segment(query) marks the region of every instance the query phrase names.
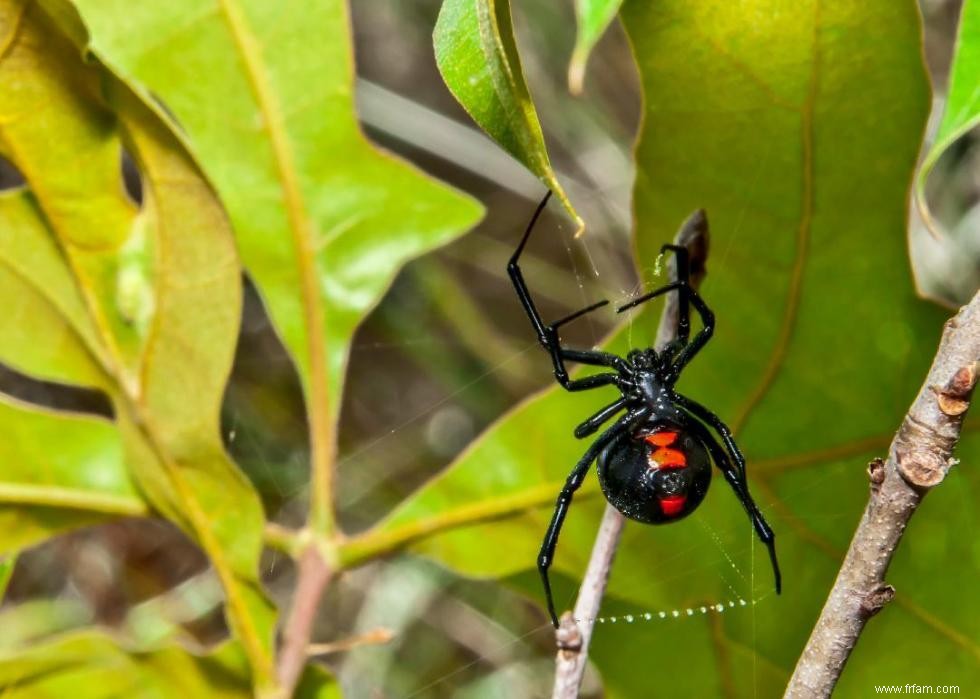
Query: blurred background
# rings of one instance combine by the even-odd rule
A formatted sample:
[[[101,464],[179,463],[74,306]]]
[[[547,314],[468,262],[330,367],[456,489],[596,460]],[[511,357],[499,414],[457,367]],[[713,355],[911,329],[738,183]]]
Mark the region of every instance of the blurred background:
[[[340,429],[340,514],[345,530],[356,533],[381,518],[418,486],[446,466],[485,427],[524,398],[552,382],[546,356],[539,351],[505,273],[506,260],[544,188],[474,127],[444,86],[435,68],[430,39],[440,0],[359,0],[351,3],[358,70],[357,99],[364,130],[374,142],[483,201],[488,213],[482,223],[459,241],[408,265],[356,336],[346,383]],[[550,695],[553,635],[538,604],[500,586],[460,578],[423,559],[404,555],[360,569],[334,583],[322,606],[314,639],[337,640],[387,628],[393,637],[386,643],[329,649],[323,660],[340,676],[347,697],[533,697]],[[623,31],[614,24],[592,57],[583,96],[568,95],[565,77],[576,29],[571,1],[524,0],[515,4],[515,21],[527,73],[557,172],[590,227],[587,235],[574,241],[572,225],[553,207],[523,265],[546,317],[559,317],[597,298],[623,299],[638,289],[630,242],[631,149],[640,110],[638,81]],[[133,520],[76,532],[22,554],[0,613],[0,644],[18,644],[73,626],[102,623],[144,642],[179,627],[191,642],[207,645],[224,637],[220,589],[203,556],[175,528],[161,521]],[[252,288],[248,290],[234,372],[227,391],[223,417],[225,442],[259,489],[270,517],[286,527],[302,522],[308,467],[305,420],[298,379]],[[946,235],[930,234],[913,214],[909,247],[922,293],[952,307],[980,284],[980,134],[973,132],[946,152],[927,185],[932,209]],[[927,60],[939,112],[954,41],[959,0],[922,0]],[[107,409],[97,396],[31,381],[0,368],[0,390],[38,402],[98,412]],[[287,558],[269,552],[264,562],[264,579],[280,602],[292,588],[294,571]],[[607,333],[609,317],[600,316],[570,327],[572,344],[594,345]],[[0,166],[0,187],[16,186],[16,174]],[[588,675],[583,696],[600,696],[597,679]]]

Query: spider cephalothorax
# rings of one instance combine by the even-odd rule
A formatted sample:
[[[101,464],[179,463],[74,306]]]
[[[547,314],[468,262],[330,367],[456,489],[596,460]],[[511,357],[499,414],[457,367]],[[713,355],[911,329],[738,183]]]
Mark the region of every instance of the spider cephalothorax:
[[[677,281],[632,300],[618,309],[618,313],[674,290],[678,296],[677,336],[658,352],[652,348],[630,350],[625,358],[603,351],[571,349],[560,344],[559,327],[609,302],[599,302],[546,326],[533,303],[518,263],[536,221],[548,200],[550,192],[538,207],[508,265],[508,272],[539,340],[551,356],[556,380],[569,392],[614,385],[621,396],[576,427],[574,434],[578,439],[592,434],[617,414],[626,411],[594,441],[572,471],[558,497],[555,511],[541,547],[538,563],[553,624],[558,626],[548,574],[560,530],[575,491],[581,486],[592,462],[596,460],[600,485],[608,501],[628,518],[654,524],[674,522],[690,514],[703,500],[709,487],[712,462],[718,467],[744,507],[761,541],[767,546],[773,569],[777,594],[782,587],[773,534],[748,491],[744,459],[728,427],[710,410],[673,390],[683,368],[709,340],[714,330],[714,315],[691,285],[688,248],[664,244],[662,251],[673,251],[676,257]],[[609,371],[571,380],[565,366],[566,360],[605,368]],[[690,305],[699,313],[703,328],[690,338]],[[724,446],[710,432],[709,427],[720,436]]]

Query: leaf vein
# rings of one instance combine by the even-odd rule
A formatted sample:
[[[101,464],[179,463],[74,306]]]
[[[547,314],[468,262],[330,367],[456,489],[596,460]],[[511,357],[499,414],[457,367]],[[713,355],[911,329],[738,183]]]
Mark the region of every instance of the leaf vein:
[[[316,531],[329,535],[333,528],[332,501],[332,469],[333,427],[329,407],[328,374],[326,360],[325,315],[316,276],[316,240],[297,177],[282,111],[260,62],[260,47],[235,0],[220,0],[221,9],[241,59],[269,138],[283,195],[296,255],[304,313],[306,342],[310,372],[307,402],[312,461],[310,526]]]

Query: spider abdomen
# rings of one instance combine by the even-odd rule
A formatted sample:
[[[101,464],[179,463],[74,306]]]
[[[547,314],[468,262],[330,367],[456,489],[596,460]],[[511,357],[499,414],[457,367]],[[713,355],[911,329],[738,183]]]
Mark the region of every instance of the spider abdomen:
[[[705,446],[696,437],[679,425],[661,422],[655,425],[649,425],[631,434],[624,434],[609,444],[600,454],[596,463],[600,485],[608,501],[627,517],[645,523],[660,524],[679,520],[694,511],[704,498],[710,484],[711,462]]]

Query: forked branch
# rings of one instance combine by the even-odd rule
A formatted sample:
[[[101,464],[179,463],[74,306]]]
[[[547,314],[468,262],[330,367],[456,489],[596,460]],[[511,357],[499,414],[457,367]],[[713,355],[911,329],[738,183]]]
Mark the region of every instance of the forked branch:
[[[955,461],[952,456],[980,369],[980,296],[979,292],[958,314],[947,322],[939,348],[927,377],[892,443],[886,460],[876,459],[869,464],[870,498],[834,585],[786,690],[785,698],[810,699],[830,696],[867,621],[895,596],[895,591],[883,578],[909,521],[926,493],[941,482]]]

